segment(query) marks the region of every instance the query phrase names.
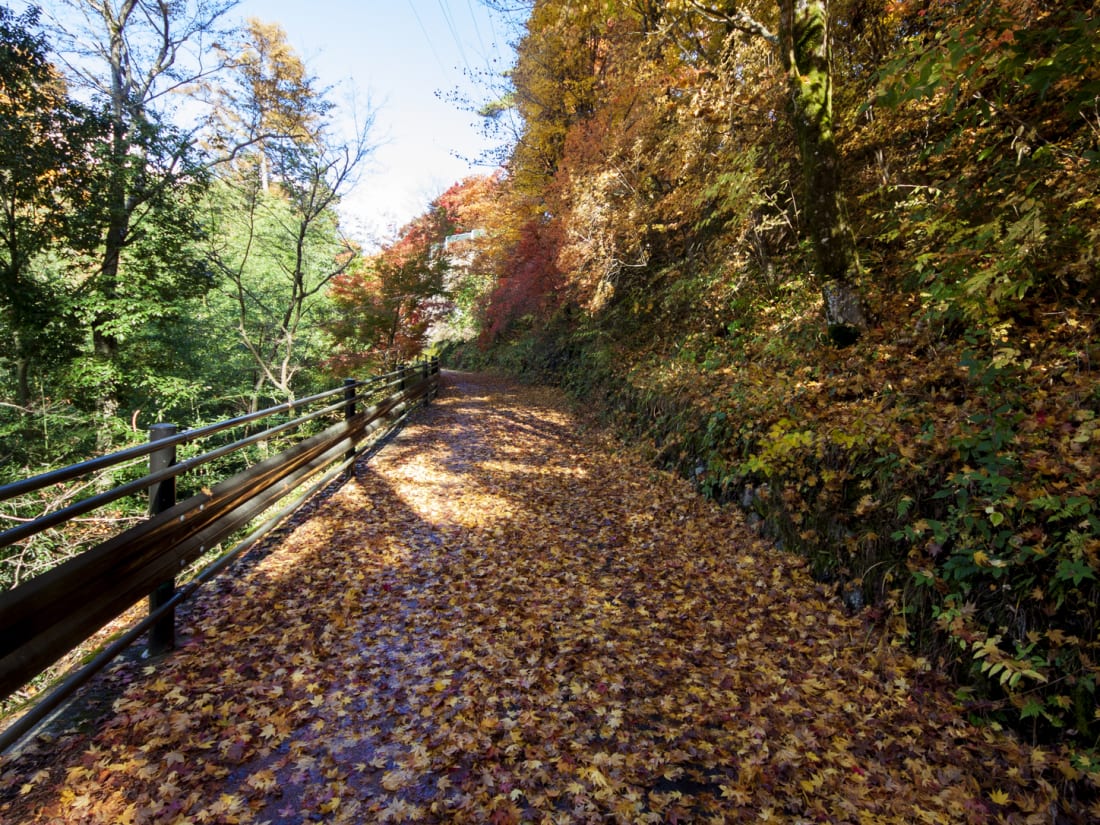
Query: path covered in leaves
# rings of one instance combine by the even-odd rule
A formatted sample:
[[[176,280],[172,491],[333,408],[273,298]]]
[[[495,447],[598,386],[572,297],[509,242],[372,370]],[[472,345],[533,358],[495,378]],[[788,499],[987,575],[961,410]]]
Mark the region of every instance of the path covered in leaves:
[[[685,484],[618,453],[610,439],[581,429],[555,396],[476,376],[451,374],[440,398],[281,542],[205,593],[188,614],[180,651],[152,667],[115,671],[119,692],[112,711],[90,724],[0,764],[0,819],[4,822],[217,823],[380,822],[559,823],[734,822],[928,823],[1056,822],[1049,776],[1055,757],[963,721],[944,686],[880,638],[864,617],[850,617],[811,581],[799,560],[776,551],[743,525],[738,514],[701,501]]]

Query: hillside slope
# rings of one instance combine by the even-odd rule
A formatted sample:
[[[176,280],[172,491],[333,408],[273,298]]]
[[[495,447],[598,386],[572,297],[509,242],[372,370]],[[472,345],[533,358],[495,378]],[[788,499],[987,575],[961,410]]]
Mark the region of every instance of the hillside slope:
[[[983,4],[833,3],[830,10],[833,98],[843,201],[859,255],[857,284],[868,315],[867,329],[849,346],[836,346],[823,319],[820,254],[808,231],[805,159],[787,114],[792,81],[768,45],[727,15],[683,17],[673,2],[656,11],[536,2],[514,78],[525,130],[496,196],[516,230],[487,235],[472,266],[494,276],[480,308],[481,339],[448,347],[452,363],[492,364],[528,378],[562,384],[650,449],[655,463],[680,470],[705,494],[746,508],[761,530],[810,560],[815,577],[958,681],[970,709],[1040,741],[1068,738],[1079,744],[1074,780],[1097,776],[1100,575],[1098,317],[1100,39],[1094,5],[1005,0]],[[546,107],[550,85],[575,95],[565,108]]]

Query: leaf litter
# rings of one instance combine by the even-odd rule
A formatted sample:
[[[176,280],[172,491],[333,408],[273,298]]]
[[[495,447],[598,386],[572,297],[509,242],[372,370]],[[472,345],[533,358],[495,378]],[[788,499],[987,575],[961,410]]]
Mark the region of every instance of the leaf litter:
[[[648,466],[597,428],[585,428],[555,393],[470,374],[451,373],[444,394],[283,539],[200,595],[182,621],[180,650],[136,673],[93,727],[42,738],[0,763],[0,820],[25,823],[293,823],[301,822],[616,823],[735,822],[929,823],[1061,822],[1056,779],[1074,770],[1060,756],[968,722],[936,671],[899,648],[864,618],[847,616],[798,558],[778,552],[730,512],[700,498],[686,482]]]

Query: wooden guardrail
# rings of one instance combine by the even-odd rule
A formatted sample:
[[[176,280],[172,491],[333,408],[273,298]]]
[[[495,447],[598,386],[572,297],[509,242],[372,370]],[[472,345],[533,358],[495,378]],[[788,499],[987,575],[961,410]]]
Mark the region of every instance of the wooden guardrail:
[[[0,502],[149,455],[149,472],[142,477],[0,533],[0,549],[127,496],[149,490],[149,518],[0,595],[0,697],[5,698],[144,597],[149,596],[149,615],[0,735],[0,752],[9,748],[123,649],[149,630],[151,653],[172,648],[174,606],[293,512],[307,499],[342,473],[349,474],[358,455],[375,441],[369,437],[397,425],[412,408],[431,399],[438,391],[439,364],[435,359],[363,381],[347,379],[341,387],[259,412],[180,433],[171,425],[154,425],[148,443],[0,487]],[[261,441],[296,431],[308,422],[327,419],[339,419],[320,432],[302,438],[280,454],[265,459],[177,503],[174,480],[193,469]],[[311,480],[312,486],[179,591],[174,579],[181,568],[214,548]],[[176,447],[282,414],[308,409],[320,403],[324,406],[185,460],[175,461]]]

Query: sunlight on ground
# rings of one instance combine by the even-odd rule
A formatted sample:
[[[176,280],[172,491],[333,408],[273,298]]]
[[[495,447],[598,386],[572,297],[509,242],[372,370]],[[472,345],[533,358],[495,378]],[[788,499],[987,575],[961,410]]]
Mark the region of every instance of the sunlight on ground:
[[[901,651],[882,643],[864,619],[845,616],[795,557],[779,553],[746,529],[736,515],[702,500],[682,481],[611,455],[512,390],[493,407],[474,408],[459,386],[371,460],[280,543],[199,598],[181,650],[121,686],[116,706],[85,735],[67,734],[0,763],[0,820],[25,823],[293,823],[306,822],[548,823],[783,822],[893,823],[1022,822],[1047,809],[1052,793],[1036,751],[966,722],[943,687]]]

